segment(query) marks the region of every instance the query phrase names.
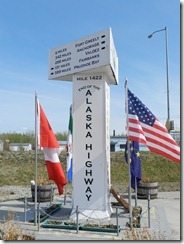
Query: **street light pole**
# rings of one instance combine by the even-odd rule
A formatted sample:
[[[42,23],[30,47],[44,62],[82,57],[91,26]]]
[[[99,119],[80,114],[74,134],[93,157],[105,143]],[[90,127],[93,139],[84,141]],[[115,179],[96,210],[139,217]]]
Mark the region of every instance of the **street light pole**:
[[[169,96],[169,68],[168,53],[168,42],[167,27],[164,28],[153,32],[152,34],[148,35],[148,38],[152,38],[153,35],[158,32],[165,31],[165,36],[166,52],[166,69],[167,85],[167,116],[166,127],[170,133],[170,111]]]

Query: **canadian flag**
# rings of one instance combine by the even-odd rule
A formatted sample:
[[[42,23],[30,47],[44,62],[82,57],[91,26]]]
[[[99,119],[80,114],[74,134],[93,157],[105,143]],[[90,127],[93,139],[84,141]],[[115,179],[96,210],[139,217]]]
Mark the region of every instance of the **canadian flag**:
[[[56,184],[58,188],[59,195],[63,194],[63,188],[66,183],[67,183],[63,169],[59,160],[60,148],[60,147],[56,138],[49,123],[45,114],[38,100],[37,101],[37,105],[38,125],[38,145],[43,148],[44,156],[46,163],[47,170],[48,174],[50,180],[53,180]]]

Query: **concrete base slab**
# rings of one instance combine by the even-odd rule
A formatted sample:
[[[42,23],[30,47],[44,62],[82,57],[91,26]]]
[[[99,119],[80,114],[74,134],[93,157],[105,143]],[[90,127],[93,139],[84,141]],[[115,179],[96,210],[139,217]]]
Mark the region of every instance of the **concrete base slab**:
[[[8,201],[0,203],[0,216],[1,224],[3,224],[3,219],[7,217],[9,211],[14,212],[15,214],[15,223],[18,222],[26,232],[34,233],[36,240],[127,240],[127,233],[131,233],[129,229],[126,226],[126,224],[129,220],[129,213],[122,207],[118,207],[118,225],[122,226],[119,235],[115,233],[101,233],[85,231],[80,230],[78,233],[74,230],[62,230],[49,228],[45,229],[40,226],[27,222],[34,217],[34,203],[28,202],[29,206],[28,207],[25,221],[24,204],[24,199],[20,199],[18,200]],[[150,228],[148,222],[148,200],[138,200],[138,205],[142,207],[143,211],[141,221],[141,228],[137,228],[133,229],[138,233],[142,233],[145,229],[150,233],[152,233],[152,237],[156,236],[160,238],[159,240],[181,240],[182,233],[181,232],[180,217],[181,219],[180,202],[180,192],[159,192],[158,199],[151,200],[150,205]],[[59,198],[61,199],[57,199],[57,203],[62,203],[62,208],[57,212],[50,216],[48,219],[61,220],[69,220],[71,215],[72,207],[71,199],[69,196],[65,204],[63,204],[63,195]],[[94,223],[107,223],[117,224],[116,213],[116,207],[113,207],[113,212],[110,216],[110,220],[103,219],[104,215],[100,217],[98,216],[98,212],[94,214],[90,213],[92,217],[97,217],[99,218],[93,219]],[[39,207],[43,207],[51,203],[44,203]],[[111,197],[111,202],[115,202],[115,199]],[[86,215],[89,217],[89,213],[83,213]],[[81,221],[90,221],[85,219]]]

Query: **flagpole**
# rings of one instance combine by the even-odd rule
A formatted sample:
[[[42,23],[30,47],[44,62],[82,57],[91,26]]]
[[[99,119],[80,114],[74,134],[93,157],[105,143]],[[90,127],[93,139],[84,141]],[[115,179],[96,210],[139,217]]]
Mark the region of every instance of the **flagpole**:
[[[37,153],[38,147],[37,149],[38,141],[38,129],[37,125],[38,127],[37,114],[37,94],[35,91],[35,180],[34,178],[35,182],[35,210],[34,212],[35,218],[34,218],[35,220],[34,224],[37,225],[37,162],[38,156],[37,158]]]
[[[135,177],[135,208],[137,205],[137,177]]]
[[[67,163],[68,159],[68,137],[67,139],[67,150],[66,165],[66,172],[67,184],[65,186],[65,191],[64,202],[64,206],[66,204],[67,190],[67,185],[69,182],[68,177],[68,173],[67,169],[68,165]],[[69,122],[70,120],[72,106],[71,104],[69,111]],[[68,132],[69,130],[69,124],[68,126]]]
[[[130,146],[129,135],[129,131],[128,114],[128,92],[127,79],[125,79],[125,102],[126,116],[127,136],[127,142],[128,156],[128,160],[129,176],[129,185],[128,189],[129,193],[129,205],[130,221],[130,230],[132,230],[132,214],[131,197],[131,174],[130,157]]]
[[[68,178],[67,180],[67,184],[65,186],[65,190],[64,201],[64,205],[66,205],[66,200],[67,194],[67,190]],[[66,178],[67,176],[67,158],[66,160]]]
[[[64,201],[64,205],[66,205],[67,189],[68,180],[67,171],[67,154],[66,156],[66,168],[65,172],[66,174],[67,184],[65,186],[65,190]],[[68,151],[68,144],[67,146],[67,151]],[[68,153],[68,152],[67,152],[67,153]]]
[[[66,172],[67,185],[66,183],[65,188],[64,201],[64,205],[66,205],[66,202],[67,190],[68,179],[67,172],[67,156],[68,156],[67,154],[66,157],[66,167],[65,174]],[[67,141],[67,153],[68,155],[68,143]],[[68,140],[68,138],[66,139]]]

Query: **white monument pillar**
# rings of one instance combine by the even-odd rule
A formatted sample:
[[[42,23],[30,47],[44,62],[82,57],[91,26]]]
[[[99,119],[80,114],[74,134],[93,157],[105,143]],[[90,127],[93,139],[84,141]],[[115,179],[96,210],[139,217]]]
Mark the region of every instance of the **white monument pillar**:
[[[87,75],[78,74],[73,76],[73,122],[74,120],[73,129],[73,181],[73,209],[76,210],[77,205],[81,214],[79,216],[80,219],[85,218],[88,216],[92,218],[107,218],[111,215],[110,198],[110,141],[109,137],[110,91],[110,84],[105,74],[91,75]]]
[[[110,117],[110,84],[118,84],[118,61],[112,36],[111,28],[100,32],[61,47],[55,48],[50,51],[49,75],[49,79],[53,79],[73,81],[73,171],[73,180],[72,184],[73,188],[72,201],[72,205],[73,209],[71,214],[71,218],[76,219],[75,211],[77,206],[80,213],[79,219],[97,218],[95,219],[109,218],[112,212],[110,204],[110,127],[109,123]]]

